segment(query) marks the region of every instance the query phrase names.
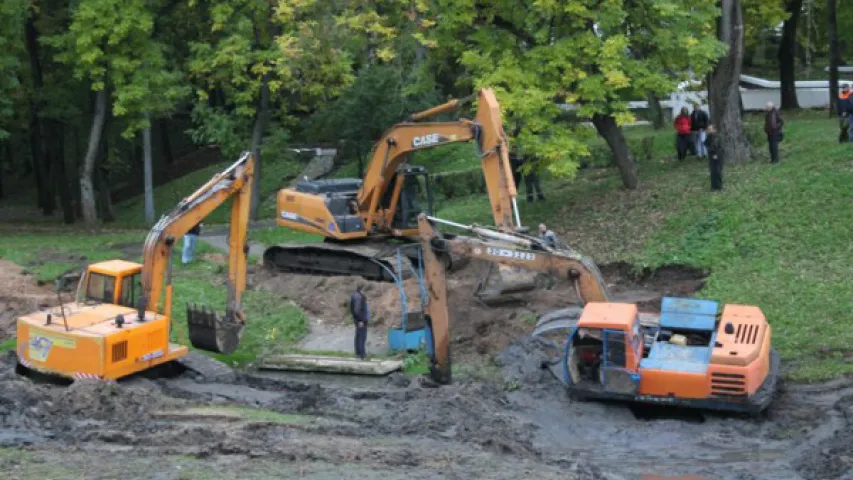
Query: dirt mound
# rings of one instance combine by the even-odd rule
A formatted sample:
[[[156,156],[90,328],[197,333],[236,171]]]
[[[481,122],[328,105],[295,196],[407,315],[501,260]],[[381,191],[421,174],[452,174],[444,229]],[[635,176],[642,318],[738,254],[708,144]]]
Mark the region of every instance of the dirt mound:
[[[470,261],[467,267],[447,275],[447,285],[449,313],[452,320],[451,338],[455,353],[463,358],[468,355],[481,355],[500,351],[516,339],[530,333],[538,317],[547,312],[580,303],[573,289],[567,282],[557,281],[550,290],[541,289],[511,296],[500,305],[488,306],[473,296],[489,268],[489,262]],[[352,291],[358,283],[366,285],[365,292],[373,313],[372,324],[385,327],[399,325],[401,316],[401,295],[395,284],[369,281],[352,277],[329,277],[305,275],[281,275],[260,269],[252,275],[251,284],[258,289],[275,292],[291,299],[312,315],[321,318],[327,324],[349,324],[348,302]],[[654,270],[634,272],[628,263],[602,265],[601,270],[616,301],[636,302],[645,311],[659,311],[661,297],[668,295],[690,295],[703,287],[706,273],[689,267],[669,266]],[[420,290],[416,279],[408,279],[404,284],[409,311],[420,309]]]
[[[34,278],[25,274],[23,268],[11,262],[0,259],[0,339],[14,336],[15,321],[18,316],[57,304],[56,296],[52,289],[38,285]]]

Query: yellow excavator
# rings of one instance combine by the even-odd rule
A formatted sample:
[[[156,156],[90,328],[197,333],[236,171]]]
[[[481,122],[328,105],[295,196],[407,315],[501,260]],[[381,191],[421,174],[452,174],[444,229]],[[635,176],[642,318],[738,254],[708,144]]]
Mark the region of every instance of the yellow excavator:
[[[474,141],[478,148],[495,225],[499,230],[516,231],[523,230],[516,203],[517,192],[510,165],[508,142],[502,126],[502,114],[494,92],[488,88],[466,98],[456,99],[410,116],[408,120],[390,127],[375,145],[364,179],[332,179],[300,182],[294,188],[280,190],[277,196],[278,226],[324,236],[323,244],[283,244],[268,248],[263,256],[265,267],[276,271],[325,275],[355,275],[377,281],[393,281],[398,264],[388,258],[396,252],[395,243],[417,241],[417,216],[424,212],[433,216],[433,198],[431,180],[425,168],[407,164],[412,153],[453,143]],[[473,120],[464,118],[451,122],[424,121],[443,113],[454,111],[475,98],[478,102],[476,116]],[[443,259],[448,267],[453,267],[449,257]]]
[[[781,361],[771,344],[771,326],[757,306],[728,304],[718,313],[718,302],[688,298],[663,297],[659,314],[640,312],[635,304],[613,301],[603,278],[592,260],[568,248],[552,248],[535,238],[512,232],[500,232],[421,215],[419,219],[419,241],[425,265],[423,318],[428,328],[427,343],[431,363],[430,372],[433,379],[444,384],[451,382],[450,325],[445,268],[438,255],[450,252],[463,257],[481,259],[543,273],[572,282],[582,305],[573,314],[545,315],[538,323],[533,336],[568,330],[558,360],[545,364],[573,396],[583,399],[601,399],[758,414],[769,406],[776,391]],[[435,227],[436,222],[466,230],[476,235],[448,238]]]
[[[245,323],[241,300],[246,284],[248,246],[247,242],[250,196],[254,175],[254,156],[246,151],[238,160],[183,200],[171,211],[164,215],[150,231],[144,243],[142,264],[121,260],[110,260],[89,265],[80,279],[74,301],[55,308],[22,316],[17,321],[17,349],[19,369],[73,379],[85,378],[115,380],[187,356],[188,347],[170,342],[172,327],[172,253],[177,241],[228,199],[232,199],[229,240],[226,311],[224,317],[205,307],[187,306],[189,340],[195,348],[228,355],[238,348]]]

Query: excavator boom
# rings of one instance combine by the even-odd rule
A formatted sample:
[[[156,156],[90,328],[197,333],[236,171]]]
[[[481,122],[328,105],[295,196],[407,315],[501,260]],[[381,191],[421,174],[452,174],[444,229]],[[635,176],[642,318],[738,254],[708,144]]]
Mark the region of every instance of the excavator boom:
[[[499,264],[548,274],[571,282],[575,286],[581,303],[610,301],[610,293],[600,272],[592,260],[573,251],[552,249],[537,239],[517,233],[498,232],[480,227],[469,227],[425,215],[419,215],[419,240],[423,254],[425,271],[425,285],[428,297],[424,310],[433,338],[433,354],[431,372],[434,379],[440,383],[449,383],[451,378],[450,359],[448,302],[444,263],[438,257],[450,253],[463,257],[486,260]],[[433,222],[470,230],[476,237],[456,236],[451,239],[446,238],[434,227]]]
[[[246,286],[247,262],[247,237],[251,189],[254,173],[254,156],[249,152],[244,152],[238,160],[183,200],[171,211],[164,215],[148,234],[143,248],[142,293],[139,301],[150,311],[159,311],[161,293],[165,282],[165,315],[171,318],[171,302],[172,296],[171,267],[172,249],[177,241],[228,199],[232,198],[230,226],[226,312],[224,318],[204,307],[188,306],[187,312],[191,343],[197,348],[220,353],[231,353],[237,348],[245,321],[242,310],[241,298]]]

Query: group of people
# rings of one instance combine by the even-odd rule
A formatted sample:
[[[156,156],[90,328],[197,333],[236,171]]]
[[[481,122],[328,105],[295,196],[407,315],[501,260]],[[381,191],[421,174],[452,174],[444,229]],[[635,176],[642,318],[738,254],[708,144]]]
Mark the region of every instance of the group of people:
[[[692,114],[686,107],[682,107],[674,122],[676,133],[676,148],[679,161],[683,161],[689,151],[698,158],[708,158],[711,184],[711,190],[718,191],[722,189],[722,170],[724,161],[721,147],[716,128],[709,120],[708,114],[695,104]],[[772,102],[768,102],[766,108],[764,130],[767,137],[771,164],[779,164],[779,144],[784,138],[783,128],[784,121],[779,111]],[[849,129],[849,119],[853,114],[853,96],[846,90],[845,115],[842,119],[842,132],[845,132],[844,119]],[[839,113],[843,109],[839,105]]]
[[[711,181],[711,190],[718,191],[722,189],[722,172],[723,162],[719,140],[716,133],[716,127],[710,123],[708,114],[697,105],[694,105],[693,111],[689,113],[687,107],[682,107],[680,113],[674,120],[674,125],[676,132],[676,148],[679,161],[683,161],[689,151],[699,159],[708,158],[709,166]]]

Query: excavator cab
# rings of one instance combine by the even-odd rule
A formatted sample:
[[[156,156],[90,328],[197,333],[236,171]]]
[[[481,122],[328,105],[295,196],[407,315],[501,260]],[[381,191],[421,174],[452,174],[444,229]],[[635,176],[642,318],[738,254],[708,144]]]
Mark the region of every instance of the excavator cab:
[[[431,177],[425,167],[406,164],[399,168],[392,182],[396,185],[394,189],[388,190],[386,197],[390,197],[388,207],[393,196],[397,195],[398,199],[392,222],[392,228],[399,230],[405,230],[416,229],[418,215],[425,213],[430,216],[434,214],[434,199],[431,181]],[[399,188],[399,194],[396,193]]]

